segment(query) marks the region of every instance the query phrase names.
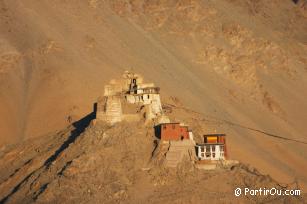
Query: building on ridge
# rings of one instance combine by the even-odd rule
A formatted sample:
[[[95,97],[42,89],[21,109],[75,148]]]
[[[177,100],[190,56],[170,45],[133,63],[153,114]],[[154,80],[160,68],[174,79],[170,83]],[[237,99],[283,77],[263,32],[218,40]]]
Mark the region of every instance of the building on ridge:
[[[208,134],[203,136],[204,138],[204,143],[196,145],[197,155],[200,160],[225,160],[227,157],[226,139],[226,135],[224,134]]]
[[[104,121],[110,124],[114,124],[124,120],[128,121],[135,120],[140,120],[139,114],[137,114],[137,110],[133,112],[134,111],[129,111],[133,113],[128,113],[124,107],[128,107],[131,109],[136,109],[141,106],[145,106],[145,116],[147,121],[158,118],[162,118],[165,119],[162,108],[160,97],[160,88],[155,86],[153,83],[143,83],[143,79],[140,75],[126,71],[123,75],[121,79],[115,80],[111,80],[109,84],[105,85],[104,92],[104,96],[98,100],[97,105],[96,119],[99,120]],[[133,104],[127,106],[124,104]]]
[[[193,135],[192,130],[189,129],[189,127],[183,124],[179,123],[174,123],[168,122],[170,123],[162,123],[155,126],[156,134],[157,137],[163,141],[180,140],[187,140],[185,139],[193,140]]]

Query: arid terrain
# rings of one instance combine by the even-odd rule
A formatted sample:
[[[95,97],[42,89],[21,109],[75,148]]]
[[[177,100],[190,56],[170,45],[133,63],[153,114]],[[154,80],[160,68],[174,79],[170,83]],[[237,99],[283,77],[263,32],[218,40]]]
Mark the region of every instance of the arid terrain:
[[[298,181],[287,183],[280,183],[268,175],[264,175],[252,166],[244,164],[233,165],[231,168],[219,169],[212,171],[198,170],[189,160],[184,160],[175,168],[168,168],[163,165],[165,157],[158,144],[151,124],[144,125],[144,121],[136,122],[122,122],[111,127],[99,122],[92,123],[93,113],[69,127],[56,133],[29,140],[23,144],[9,146],[0,152],[0,161],[2,165],[0,169],[0,203],[110,203],[239,203],[303,203],[306,199],[306,193],[299,196],[248,196],[234,197],[234,189],[239,187],[243,188],[250,187],[254,188],[299,189]],[[197,121],[193,123],[196,140],[200,141],[202,129],[218,127],[219,123],[202,117],[197,113],[189,111],[175,103],[167,103],[164,107],[170,117],[174,120],[174,116],[181,120],[185,118],[187,122]]]
[[[307,193],[307,2],[303,0],[294,1],[288,0],[138,0],[0,0],[0,202],[82,202],[136,202],[167,203],[236,202],[303,202],[306,196],[296,198],[274,197],[234,197],[233,191],[236,186],[263,186],[298,187]],[[110,128],[102,124],[89,125],[92,118],[93,105],[104,90],[104,86],[109,80],[122,74],[125,69],[137,72],[160,87],[165,110],[173,120],[181,120],[192,127],[199,142],[202,134],[217,132],[226,133],[230,159],[241,161],[239,166],[212,173],[204,172],[184,163],[174,171],[159,166],[152,154],[155,139],[151,129],[142,123],[130,124],[122,123]]]

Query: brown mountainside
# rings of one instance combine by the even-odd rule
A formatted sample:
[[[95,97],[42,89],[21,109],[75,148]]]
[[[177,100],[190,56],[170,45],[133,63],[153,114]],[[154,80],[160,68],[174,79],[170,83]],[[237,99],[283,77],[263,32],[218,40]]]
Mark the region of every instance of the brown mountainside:
[[[162,97],[175,96],[186,106],[200,113],[202,116],[221,123],[220,127],[204,128],[203,132],[216,131],[225,131],[228,135],[231,157],[254,166],[266,174],[269,173],[273,178],[286,183],[299,179],[303,187],[307,187],[307,152],[306,148],[307,94],[307,28],[305,3],[301,1],[297,4],[289,0],[257,0],[222,0],[218,1],[202,0],[113,0],[108,1],[90,0],[86,1],[74,0],[40,0],[0,0],[0,145],[18,142],[28,138],[38,137],[64,128],[69,124],[68,117],[76,121],[91,112],[93,103],[103,91],[103,86],[112,78],[129,69],[142,74],[149,81],[153,81],[162,88]]]

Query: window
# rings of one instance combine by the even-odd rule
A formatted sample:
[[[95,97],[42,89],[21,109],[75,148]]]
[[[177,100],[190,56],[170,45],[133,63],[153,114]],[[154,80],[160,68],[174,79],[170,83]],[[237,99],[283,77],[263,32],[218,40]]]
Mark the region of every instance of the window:
[[[220,145],[220,151],[223,152],[224,152],[224,146],[222,145]]]
[[[202,146],[201,148],[201,152],[204,152],[204,147]]]
[[[210,152],[210,146],[206,146],[206,152]]]
[[[211,154],[210,152],[206,152],[205,156],[206,154],[206,158],[210,158]]]
[[[212,157],[215,158],[215,153],[212,153]]]
[[[212,146],[212,152],[215,152],[215,146]]]
[[[205,156],[204,153],[201,153],[201,157],[204,157]]]
[[[148,94],[147,96],[148,100],[150,98]]]

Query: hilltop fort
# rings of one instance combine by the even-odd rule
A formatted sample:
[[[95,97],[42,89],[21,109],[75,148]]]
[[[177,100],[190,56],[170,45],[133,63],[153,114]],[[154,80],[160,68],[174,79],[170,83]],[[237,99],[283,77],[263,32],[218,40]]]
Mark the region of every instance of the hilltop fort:
[[[136,122],[142,120],[146,123],[150,122],[154,122],[155,135],[159,142],[154,152],[154,155],[166,155],[163,163],[168,167],[175,167],[186,158],[192,163],[196,163],[199,168],[206,169],[214,169],[218,166],[223,165],[223,166],[236,163],[232,161],[226,161],[227,153],[225,134],[217,134],[203,135],[204,139],[202,143],[197,144],[194,140],[193,133],[189,126],[180,121],[170,121],[169,117],[164,113],[161,102],[160,95],[160,88],[153,83],[144,83],[144,79],[141,75],[127,71],[126,70],[121,79],[112,79],[109,84],[105,85],[104,91],[104,95],[98,99],[96,115],[96,121],[101,121],[111,125],[124,121],[129,122]]]
[[[143,79],[140,75],[126,71],[123,75],[121,79],[115,80],[116,79],[111,80],[109,84],[105,86],[104,96],[98,100],[96,117],[98,121],[99,120],[104,121],[110,124],[114,124],[121,121],[137,121],[141,119],[138,113],[140,110],[144,108],[144,116],[147,122],[148,121],[155,119],[160,122],[170,122],[167,118],[163,113],[162,108],[159,91],[160,91],[160,88],[155,86],[154,83],[144,83]]]

